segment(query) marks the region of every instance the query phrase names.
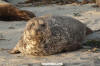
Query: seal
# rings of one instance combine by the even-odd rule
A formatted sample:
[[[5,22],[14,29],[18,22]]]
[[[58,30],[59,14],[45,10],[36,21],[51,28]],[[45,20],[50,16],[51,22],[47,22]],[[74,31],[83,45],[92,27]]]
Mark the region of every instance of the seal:
[[[20,10],[14,6],[8,3],[0,3],[0,20],[7,21],[13,21],[13,20],[17,21],[24,20],[28,20],[36,16],[35,15],[35,14],[29,11],[24,10]]]
[[[58,16],[52,15],[50,16],[46,16],[36,17],[30,20],[29,21],[27,24],[23,34],[21,38],[15,47],[16,48],[14,48],[10,51],[9,52],[13,54],[20,53],[24,54],[25,55],[43,56],[50,55],[63,52],[64,51],[73,51],[78,49],[81,48],[82,42],[87,35],[91,33],[90,32],[92,33],[92,30],[90,29],[85,25],[79,21],[71,17],[65,16]]]
[[[99,8],[100,6],[100,0],[96,0],[96,4]]]

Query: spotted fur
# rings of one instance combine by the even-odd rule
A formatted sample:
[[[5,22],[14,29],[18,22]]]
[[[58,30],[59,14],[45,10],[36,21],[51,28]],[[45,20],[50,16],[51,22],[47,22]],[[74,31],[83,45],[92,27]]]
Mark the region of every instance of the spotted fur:
[[[82,43],[81,43],[84,39],[86,37],[87,29],[86,25],[85,25],[79,21],[73,18],[65,16],[45,16],[43,17],[37,17],[30,20],[27,24],[23,34],[21,38],[18,43],[14,49],[12,49],[10,53],[17,53],[17,51],[18,51],[24,54],[29,55],[41,56],[50,55],[58,53],[65,51],[71,51],[76,50],[80,48],[81,48]],[[89,27],[88,30],[90,30]]]

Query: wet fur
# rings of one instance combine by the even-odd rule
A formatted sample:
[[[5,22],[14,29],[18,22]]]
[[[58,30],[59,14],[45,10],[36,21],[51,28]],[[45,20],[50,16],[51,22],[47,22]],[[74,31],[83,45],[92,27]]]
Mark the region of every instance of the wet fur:
[[[20,10],[14,6],[8,3],[2,4],[1,2],[0,7],[0,20],[9,21],[11,21],[16,20],[14,21],[23,20],[28,20],[36,16],[35,15],[35,14],[29,11],[24,10]]]
[[[91,30],[79,21],[70,17],[64,16],[46,16],[42,17],[37,17],[30,20],[27,24],[23,34],[21,38],[15,48],[10,51],[10,53],[12,53],[16,54],[18,51],[26,55],[30,55],[41,56],[50,55],[58,53],[65,51],[71,51],[76,50],[80,48],[81,48],[82,43],[81,45],[81,43],[84,39],[86,36],[88,29]]]

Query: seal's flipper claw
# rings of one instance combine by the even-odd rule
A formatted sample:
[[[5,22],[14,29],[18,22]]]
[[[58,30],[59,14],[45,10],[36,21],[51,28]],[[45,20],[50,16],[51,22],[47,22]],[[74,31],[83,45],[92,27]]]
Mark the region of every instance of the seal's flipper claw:
[[[17,54],[22,53],[20,51],[16,50],[12,50],[8,51],[8,53],[13,54]]]

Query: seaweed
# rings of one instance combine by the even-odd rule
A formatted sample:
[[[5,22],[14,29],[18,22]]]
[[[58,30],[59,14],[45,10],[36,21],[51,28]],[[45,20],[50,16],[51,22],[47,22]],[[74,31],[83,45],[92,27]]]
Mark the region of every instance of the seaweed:
[[[85,46],[89,46],[93,48],[96,48],[94,47],[99,48],[100,48],[100,41],[96,40],[89,40],[85,43],[84,44]]]

